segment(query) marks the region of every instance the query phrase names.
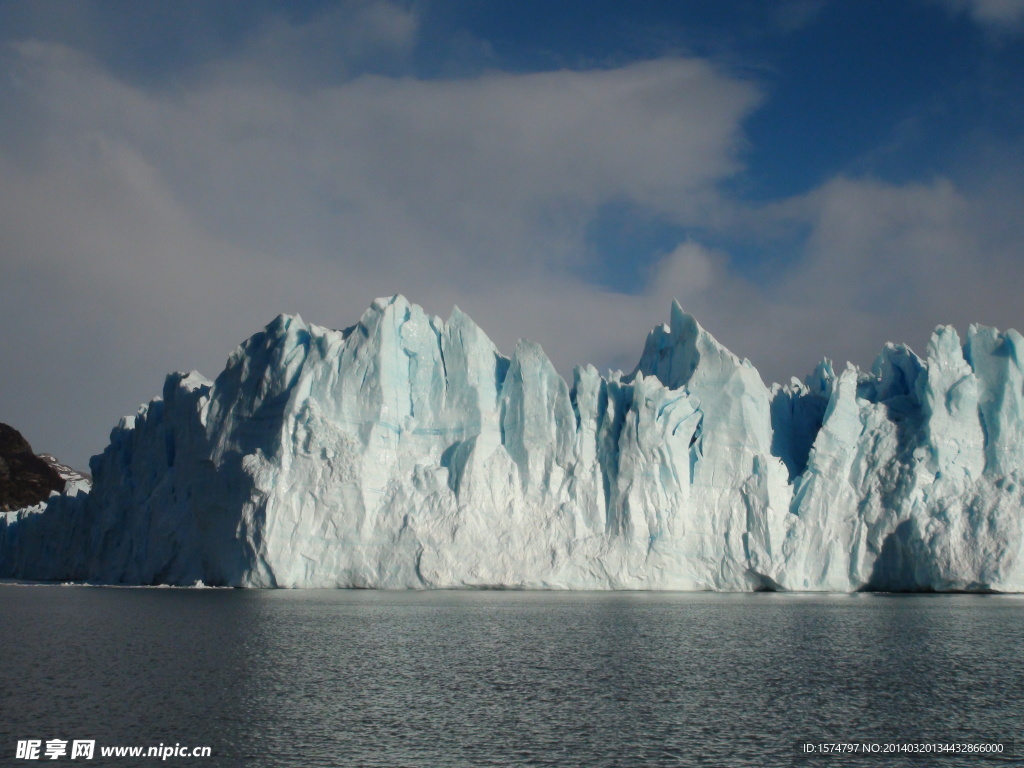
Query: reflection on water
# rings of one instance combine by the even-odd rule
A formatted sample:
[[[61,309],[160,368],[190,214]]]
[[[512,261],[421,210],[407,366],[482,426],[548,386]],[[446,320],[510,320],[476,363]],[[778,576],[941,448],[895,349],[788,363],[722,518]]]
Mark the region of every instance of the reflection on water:
[[[4,649],[0,656],[0,762],[14,758],[17,739],[95,738],[98,745],[210,744],[215,755],[202,764],[233,766],[602,766],[923,765],[921,760],[843,757],[805,759],[795,748],[800,741],[1020,739],[1022,724],[1024,602],[1013,596],[816,596],[760,594],[273,591],[117,589],[6,586],[0,589]]]

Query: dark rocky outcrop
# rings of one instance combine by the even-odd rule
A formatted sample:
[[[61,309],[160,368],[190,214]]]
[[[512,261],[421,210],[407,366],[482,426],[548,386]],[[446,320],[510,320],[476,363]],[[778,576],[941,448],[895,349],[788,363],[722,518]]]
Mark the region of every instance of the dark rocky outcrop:
[[[66,482],[54,467],[33,453],[31,446],[17,430],[6,424],[0,423],[0,511],[11,511],[35,505],[47,499],[52,491],[63,492]]]

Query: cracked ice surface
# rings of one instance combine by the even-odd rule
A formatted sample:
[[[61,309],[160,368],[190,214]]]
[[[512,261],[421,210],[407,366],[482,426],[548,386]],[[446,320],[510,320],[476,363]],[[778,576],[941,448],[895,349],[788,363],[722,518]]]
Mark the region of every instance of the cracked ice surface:
[[[635,371],[603,377],[591,366],[576,368],[570,388],[537,345],[523,340],[508,359],[457,307],[446,323],[398,296],[374,301],[355,327],[337,332],[282,315],[235,350],[215,383],[194,373],[169,375],[160,397],[117,425],[104,452],[92,460],[93,490],[89,495],[54,497],[47,506],[8,514],[0,522],[0,574],[22,578],[241,586],[402,588],[484,586],[590,589],[750,590],[971,589],[1023,590],[1021,473],[1024,468],[1024,339],[1017,333],[972,326],[963,345],[952,327],[937,328],[923,360],[904,346],[886,345],[869,373],[823,362],[806,381],[766,387],[754,367],[725,349],[674,302],[669,323],[652,330]]]

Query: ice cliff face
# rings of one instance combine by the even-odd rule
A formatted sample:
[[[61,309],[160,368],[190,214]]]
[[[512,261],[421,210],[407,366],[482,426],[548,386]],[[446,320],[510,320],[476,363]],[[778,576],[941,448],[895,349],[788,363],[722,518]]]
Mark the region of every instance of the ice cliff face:
[[[446,323],[395,296],[375,301],[355,327],[335,332],[283,315],[236,349],[215,383],[194,374],[169,376],[162,396],[119,424],[103,454],[93,458],[94,489],[87,497],[55,497],[44,511],[23,511],[0,517],[0,575],[136,583],[218,583],[247,586],[390,588],[476,586],[687,590],[1024,589],[1021,474],[1024,470],[1024,397],[1020,334],[972,326],[963,347],[953,328],[937,328],[923,360],[905,347],[888,345],[868,373],[823,363],[805,382],[767,388],[751,364],[732,355],[674,303],[669,324],[651,331],[635,372],[603,378],[592,366],[576,368],[571,388],[556,372],[538,345],[521,341],[509,359],[457,308]]]

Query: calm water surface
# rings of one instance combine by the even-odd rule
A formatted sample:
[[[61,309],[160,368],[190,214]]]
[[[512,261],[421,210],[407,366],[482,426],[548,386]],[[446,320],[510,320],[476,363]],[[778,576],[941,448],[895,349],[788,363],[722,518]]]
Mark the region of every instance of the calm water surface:
[[[249,766],[786,766],[995,765],[1020,762],[957,758],[803,757],[796,748],[801,741],[1013,739],[1024,754],[1024,600],[1014,596],[814,596],[758,594],[284,591],[133,589],[0,585],[0,764],[41,764],[14,760],[17,739],[95,739],[98,745],[209,744],[212,758],[168,761],[164,765]],[[159,759],[98,759],[86,764],[157,766]],[[46,765],[79,764],[65,758]]]

